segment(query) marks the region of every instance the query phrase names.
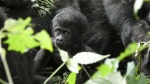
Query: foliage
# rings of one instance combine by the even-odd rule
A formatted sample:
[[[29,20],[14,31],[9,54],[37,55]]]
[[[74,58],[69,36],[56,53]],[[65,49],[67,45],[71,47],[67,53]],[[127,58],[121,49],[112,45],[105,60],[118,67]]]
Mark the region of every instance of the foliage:
[[[139,45],[136,43],[132,43],[126,48],[124,52],[123,52],[116,58],[107,58],[110,55],[100,55],[95,53],[89,52],[84,52],[78,53],[70,59],[68,53],[64,51],[59,49],[62,61],[64,62],[54,73],[43,83],[45,84],[50,79],[66,64],[66,65],[71,72],[66,81],[66,83],[71,84],[75,84],[76,78],[76,74],[80,72],[80,68],[81,69],[79,65],[91,64],[102,60],[106,58],[104,63],[97,67],[97,70],[93,75],[85,84],[147,84],[147,79],[142,73],[138,74],[137,73],[138,69],[133,62],[129,62],[127,68],[126,74],[122,76],[118,70],[119,64],[123,59],[134,54],[138,53],[149,45],[137,47]],[[8,38],[4,43],[8,44],[9,45],[8,50],[15,50],[15,51],[23,53],[27,51],[32,48],[39,46],[42,48],[49,50],[51,52],[53,51],[52,44],[48,34],[47,34],[45,30],[43,30],[40,32],[36,34],[34,34],[34,32],[30,25],[31,18],[28,18],[24,20],[23,19],[13,20],[15,19],[10,19],[6,20],[5,25],[0,31],[0,43],[2,38]],[[54,1],[52,0],[36,0],[34,6],[40,8],[39,12],[42,16],[50,13],[51,8],[56,7],[53,5]],[[0,52],[2,60],[3,61],[7,76],[8,77],[9,83],[13,83],[9,70],[5,57],[6,54],[5,49],[4,50],[0,44]],[[134,5],[134,14],[136,19],[138,20],[140,19],[137,14],[143,3],[144,2],[150,1],[150,0],[136,0],[135,4]],[[5,82],[2,80],[0,80],[0,82]]]
[[[47,14],[51,14],[50,10],[55,7],[54,5],[54,1],[52,0],[36,0],[34,6],[35,7],[39,8],[39,13],[42,17],[43,16]]]
[[[20,19],[17,20],[11,19],[6,20],[5,23],[4,28],[2,30],[8,31],[3,33],[2,32],[2,36],[5,36],[9,38],[3,43],[5,43],[9,45],[8,50],[13,50],[23,53],[27,51],[29,49],[39,46],[44,49],[46,49],[52,52],[53,51],[52,44],[51,39],[50,41],[49,35],[45,32],[47,31],[43,30],[40,32],[34,35],[32,34],[34,34],[34,30],[30,27],[27,27],[31,20],[31,18],[28,18],[24,20],[20,18]],[[23,46],[20,46],[21,45]]]
[[[39,46],[44,49],[46,49],[50,51],[51,52],[53,52],[52,43],[49,36],[45,30],[43,30],[40,32],[36,34],[34,34],[34,32],[32,28],[33,27],[29,27],[30,25],[31,18],[28,18],[24,20],[20,18],[21,19],[16,20],[12,19],[7,19],[4,24],[4,26],[5,27],[1,28],[0,33],[0,42],[1,42],[3,38],[7,38],[7,40],[3,42],[9,45],[8,48],[8,50],[13,50],[18,52],[23,53],[27,52],[29,49]],[[0,44],[0,55],[4,65],[5,69],[9,82],[9,83],[13,84],[13,83],[10,73],[8,65],[6,61],[6,53],[4,48],[2,48],[2,43],[1,43]],[[3,82],[2,80],[1,82]]]
[[[125,50],[125,52],[123,52],[116,58],[107,58],[104,63],[105,64],[101,64],[97,69],[97,70],[93,75],[85,84],[147,84],[147,82],[148,82],[146,77],[141,73],[140,75],[137,75],[137,70],[138,70],[134,63],[135,62],[129,62],[127,67],[127,71],[125,75],[123,77],[120,73],[120,71],[118,71],[119,63],[119,62],[125,58],[134,54],[137,50],[140,51],[144,49],[146,47],[144,46],[138,47],[138,44],[137,43],[133,43],[129,45]],[[67,81],[70,84],[75,84],[74,81],[76,80],[75,75],[76,77],[75,73],[71,73],[68,78]],[[80,52],[82,53],[77,53],[80,54],[79,58],[85,59],[90,57],[86,57],[89,52],[83,52],[85,53]],[[73,60],[70,65],[73,67],[77,67],[76,65],[75,66]],[[97,56],[97,54],[93,53],[91,54],[91,52],[89,56]],[[91,60],[86,60],[87,64],[90,64]],[[96,62],[97,58],[98,57],[94,58],[93,57],[93,61],[95,60]],[[76,56],[78,57],[76,54],[75,57],[69,59],[75,59],[76,57]],[[75,62],[75,64],[78,62],[74,60]],[[86,62],[82,62],[83,64]],[[74,72],[73,70],[70,71]],[[102,57],[100,56],[99,56],[100,58]],[[69,79],[72,78],[72,80]],[[85,58],[84,56],[85,54]],[[107,55],[106,57],[108,57]],[[100,61],[99,59],[98,61]],[[80,63],[79,61],[78,63]]]

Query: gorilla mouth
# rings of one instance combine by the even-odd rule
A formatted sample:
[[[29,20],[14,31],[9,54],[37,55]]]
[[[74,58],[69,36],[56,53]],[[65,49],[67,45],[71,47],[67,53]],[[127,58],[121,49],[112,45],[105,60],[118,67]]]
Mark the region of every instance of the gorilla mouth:
[[[59,43],[56,44],[58,48],[65,50],[67,49],[67,45],[63,44],[57,44]]]

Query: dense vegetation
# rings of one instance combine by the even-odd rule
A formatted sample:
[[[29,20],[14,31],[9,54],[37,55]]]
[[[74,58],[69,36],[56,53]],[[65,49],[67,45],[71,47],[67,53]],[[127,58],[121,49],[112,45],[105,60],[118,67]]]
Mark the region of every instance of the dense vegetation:
[[[127,57],[132,55],[137,57],[139,60],[141,59],[139,55],[140,51],[141,51],[149,46],[149,42],[145,42],[144,45],[140,45],[140,43],[132,43],[126,48],[124,52],[120,53],[120,55],[116,58],[106,58],[110,56],[108,55],[101,55],[94,53],[86,52],[82,52],[77,54],[71,58],[69,58],[68,53],[62,50],[59,50],[62,59],[64,63],[45,81],[45,84],[46,84],[47,80],[51,79],[57,73],[60,68],[66,64],[68,68],[72,73],[68,74],[62,78],[58,80],[56,80],[56,84],[60,84],[64,83],[69,82],[69,84],[75,84],[76,77],[76,73],[80,72],[80,68],[85,68],[81,65],[85,65],[94,63],[101,60],[105,59],[105,62],[98,67],[97,66],[97,70],[93,76],[89,76],[90,79],[84,84],[147,84],[149,81],[149,79],[143,75],[140,71],[140,64],[135,66],[134,62],[129,62],[128,64],[126,73],[123,76],[118,69],[119,63]],[[53,51],[52,45],[50,40],[46,40],[44,39],[50,38],[48,34],[44,30],[39,33],[35,34],[33,34],[34,32],[31,27],[25,28],[30,25],[31,18],[28,18],[24,20],[20,19],[16,20],[12,19],[9,19],[5,21],[5,26],[0,31],[0,43],[3,38],[8,37],[8,38],[5,42],[5,43],[9,44],[8,50],[14,50],[18,52],[23,53],[32,48],[39,46],[44,49],[48,49],[50,52],[54,52]],[[50,12],[49,11],[51,7],[54,7],[53,2],[54,1],[48,0],[38,0],[34,3],[36,7],[40,7],[39,14],[40,12],[42,16],[46,14],[50,14]],[[9,83],[12,83],[12,79],[7,64],[5,57],[5,49],[3,49],[1,45],[0,47],[0,51],[1,57],[5,66],[5,71],[6,69],[8,80],[9,78]],[[135,16],[139,19],[137,15],[137,11],[140,9],[141,5],[138,4],[143,4],[143,0],[136,0],[140,2],[135,2]],[[5,81],[1,80],[0,81],[2,83],[6,83]],[[81,61],[80,59],[85,59]],[[7,31],[7,33],[5,32],[3,31]],[[18,45],[19,43],[19,46],[15,46]],[[93,58],[92,60],[90,59]],[[87,74],[88,76],[88,71]]]

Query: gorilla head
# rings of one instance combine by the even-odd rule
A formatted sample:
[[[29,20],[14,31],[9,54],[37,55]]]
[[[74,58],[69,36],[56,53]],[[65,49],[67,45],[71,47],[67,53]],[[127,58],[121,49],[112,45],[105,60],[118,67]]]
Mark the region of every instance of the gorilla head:
[[[58,12],[54,18],[53,17],[52,24],[52,30],[54,31],[52,31],[54,39],[54,41],[55,45],[61,49],[68,51],[71,48],[77,44],[80,44],[81,42],[81,38],[83,34],[83,32],[87,29],[88,25],[88,22],[86,18],[81,12],[74,9],[70,7],[66,8],[64,8],[58,11]]]

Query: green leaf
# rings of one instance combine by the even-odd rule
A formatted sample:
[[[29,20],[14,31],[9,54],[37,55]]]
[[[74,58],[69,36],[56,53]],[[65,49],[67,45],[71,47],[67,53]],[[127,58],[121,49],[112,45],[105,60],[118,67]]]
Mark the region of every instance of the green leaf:
[[[121,76],[120,72],[116,72],[111,74],[110,74],[107,76],[103,78],[99,77],[97,78],[93,78],[86,82],[85,84],[126,84],[126,78]]]
[[[88,80],[85,84],[110,84],[112,83],[108,81],[108,80],[100,78],[96,78]]]
[[[66,83],[69,84],[75,84],[76,80],[76,73],[72,73],[74,72],[70,73],[67,79]]]
[[[1,33],[0,35],[0,39],[4,38],[5,36],[6,38],[6,34],[5,33]]]
[[[136,43],[132,43],[128,45],[124,52],[122,52],[119,56],[119,57],[116,58],[121,61],[122,60],[127,57],[133,54],[134,54],[137,49],[138,44]]]
[[[73,55],[73,59],[77,61],[77,63],[84,64],[90,64],[95,63],[108,57],[110,56],[108,55],[100,55],[95,53],[89,52],[80,52],[82,53],[77,53],[74,57]]]
[[[59,49],[58,48],[62,61],[65,62],[69,59],[69,56],[67,52],[63,50]]]
[[[130,75],[135,68],[135,66],[134,62],[129,62],[127,65],[127,67],[126,76]]]
[[[128,76],[128,81],[127,79],[128,83],[129,84],[147,84],[148,82],[147,78],[141,73],[141,74],[137,76],[136,74],[137,72],[135,67],[130,73],[131,74],[128,74],[127,78]]]
[[[109,65],[103,64],[99,67],[98,66],[98,71],[95,73],[94,74],[92,77],[93,78],[102,77],[102,78],[108,75],[109,74],[110,74],[114,71],[112,69]]]
[[[16,32],[14,33],[22,31],[27,27],[25,26],[28,26],[31,20],[32,19],[28,17],[28,18],[24,20],[20,18],[18,20],[12,19],[7,19],[4,24],[4,29],[5,29],[10,32]]]
[[[119,73],[121,72],[116,72],[114,73],[109,75],[105,78],[103,78],[111,82],[111,84],[126,84],[126,78],[125,77],[121,77],[123,76]]]
[[[106,59],[104,64],[103,64],[97,68],[99,70],[95,73],[94,74],[92,77],[92,78],[96,78],[99,77],[103,78],[108,75],[112,73],[117,72],[118,67],[119,65],[119,61],[116,59]]]
[[[53,52],[53,49],[52,42],[49,35],[48,34],[45,30],[42,30],[42,31],[38,33],[35,35],[34,36],[35,39],[39,41],[40,45],[41,48],[46,49],[52,52]]]
[[[113,58],[111,59],[106,59],[104,64],[109,65],[114,73],[115,72],[116,72],[119,66],[119,60]]]
[[[23,32],[24,34],[32,36],[33,32],[34,34],[34,29],[33,31],[32,27],[27,27]],[[22,33],[22,32],[21,31],[21,33]]]
[[[31,20],[31,18],[28,18],[24,20],[20,18],[21,19],[16,20],[12,19],[9,19],[5,21],[5,24],[3,29],[4,29],[9,32],[3,33],[3,37],[6,36],[9,38],[5,41],[3,42],[9,45],[8,50],[13,50],[23,53],[27,51],[28,49],[33,48],[39,46],[39,43],[35,40],[34,39],[32,36],[32,35],[34,32],[32,28],[31,27],[27,27],[29,24]]]
[[[69,70],[75,73],[78,73],[79,72],[78,67],[78,62],[77,64],[76,60],[72,59],[69,59],[67,62],[67,66]]]
[[[39,43],[36,41],[34,39],[29,33],[28,35],[25,31],[25,33],[16,34],[8,33],[7,35],[8,39],[3,43],[5,43],[9,45],[8,50],[13,50],[23,53],[27,51],[29,49],[39,46]]]
[[[144,0],[144,2],[150,2],[150,0]]]

